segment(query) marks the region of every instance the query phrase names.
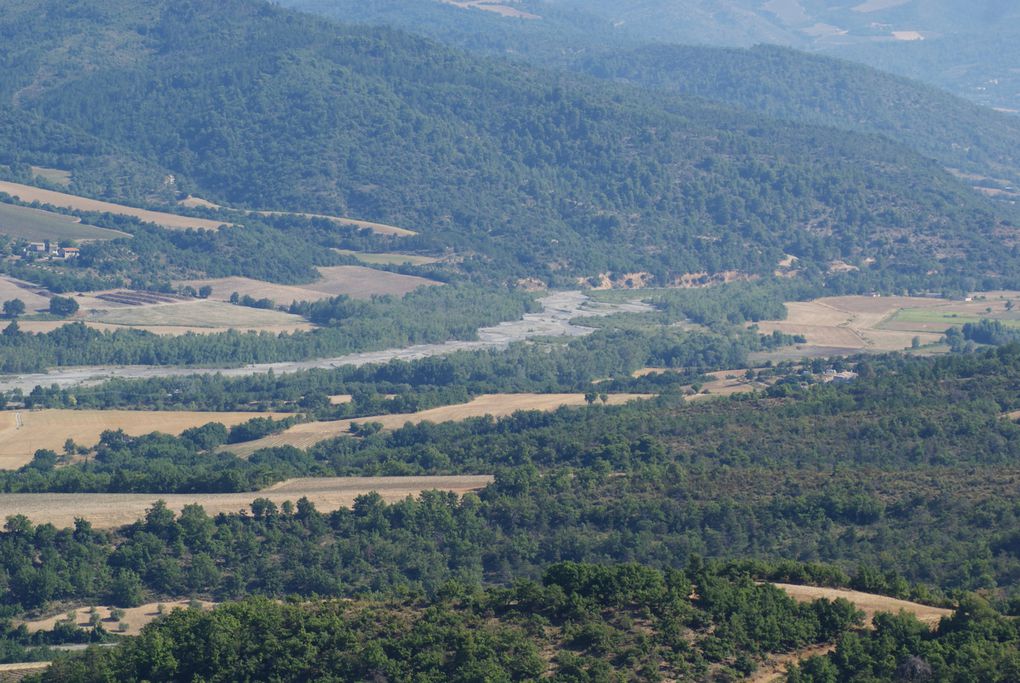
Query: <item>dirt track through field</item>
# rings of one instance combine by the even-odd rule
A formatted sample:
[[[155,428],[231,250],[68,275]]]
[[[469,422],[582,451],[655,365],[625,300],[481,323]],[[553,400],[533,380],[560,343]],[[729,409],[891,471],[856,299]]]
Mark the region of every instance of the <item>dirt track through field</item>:
[[[349,434],[352,423],[379,423],[385,429],[397,429],[408,423],[417,424],[423,422],[441,423],[488,415],[495,417],[507,416],[519,410],[532,410],[551,411],[564,406],[580,406],[586,403],[584,394],[546,394],[520,393],[480,395],[467,403],[439,407],[414,413],[391,414],[325,422],[312,422],[295,425],[284,432],[246,443],[224,446],[220,448],[246,458],[259,449],[283,446],[291,446],[305,449],[327,439]],[[608,396],[608,405],[620,405],[631,400],[651,398],[649,394],[612,394]]]
[[[213,230],[218,230],[224,222],[141,209],[34,187],[0,180],[0,191],[15,197],[24,202],[37,202],[71,210],[109,213],[137,218],[145,222],[149,222],[171,229],[185,229],[189,228]]]
[[[147,509],[158,500],[164,500],[169,508],[178,512],[187,504],[201,504],[208,514],[247,512],[253,500],[260,498],[268,499],[279,505],[286,501],[295,502],[303,497],[308,498],[320,512],[328,512],[352,505],[358,496],[375,491],[387,502],[395,502],[433,489],[462,494],[483,488],[494,480],[490,475],[458,475],[448,476],[371,477],[305,478],[289,480],[260,491],[218,494],[54,494],[47,493],[0,494],[0,520],[15,514],[23,514],[36,524],[48,522],[60,528],[71,527],[76,517],[86,518],[97,528],[113,528],[129,524],[143,517]]]

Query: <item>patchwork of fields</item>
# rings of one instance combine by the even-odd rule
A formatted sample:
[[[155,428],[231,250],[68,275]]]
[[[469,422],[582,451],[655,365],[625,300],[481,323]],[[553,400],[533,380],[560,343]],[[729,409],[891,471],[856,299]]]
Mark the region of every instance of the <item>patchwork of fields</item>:
[[[50,449],[60,453],[67,439],[71,438],[80,446],[92,446],[98,443],[102,431],[122,429],[130,435],[141,435],[156,431],[177,435],[186,429],[217,421],[229,427],[260,416],[273,415],[280,418],[280,414],[244,412],[155,411],[113,410],[68,410],[48,409],[38,410],[0,411],[0,469],[15,469],[29,463],[37,449]]]
[[[461,494],[481,489],[493,481],[490,475],[458,475],[451,476],[363,477],[302,478],[285,481],[263,490],[251,492],[216,494],[56,494],[45,493],[27,494],[0,494],[0,520],[11,514],[23,514],[36,524],[50,523],[59,528],[72,527],[76,517],[85,517],[97,528],[112,528],[132,523],[142,517],[156,501],[163,500],[169,509],[179,513],[185,505],[200,504],[209,515],[247,511],[254,499],[265,498],[279,505],[286,501],[295,502],[303,497],[312,502],[320,512],[329,512],[352,505],[357,497],[376,491],[386,502],[395,502],[428,490],[442,490]]]
[[[493,417],[504,417],[521,410],[553,411],[561,407],[581,406],[586,403],[584,394],[552,394],[521,393],[517,394],[495,394],[481,395],[466,403],[439,407],[414,413],[390,414],[335,421],[302,423],[294,426],[281,433],[268,436],[254,441],[220,447],[244,458],[263,448],[286,446],[308,448],[322,441],[349,434],[352,423],[378,423],[385,429],[397,429],[408,423],[417,424],[423,422],[442,423],[489,415]],[[632,400],[652,398],[650,394],[610,394],[607,401],[609,405],[620,405]]]
[[[1020,325],[1020,312],[1014,312],[1007,302],[1020,299],[1020,293],[998,291],[982,293],[967,301],[919,297],[887,297],[855,296],[829,297],[806,302],[788,302],[786,306],[788,313],[786,320],[759,322],[758,327],[763,334],[778,331],[788,334],[805,336],[807,342],[793,350],[783,350],[770,356],[795,357],[816,356],[865,351],[895,351],[911,348],[915,337],[922,346],[936,344],[948,328],[987,318],[999,320],[1008,325]]]

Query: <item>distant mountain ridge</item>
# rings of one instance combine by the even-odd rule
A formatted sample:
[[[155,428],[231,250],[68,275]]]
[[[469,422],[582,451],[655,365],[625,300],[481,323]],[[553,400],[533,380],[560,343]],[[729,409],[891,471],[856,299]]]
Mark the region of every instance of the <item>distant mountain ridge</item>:
[[[845,58],[928,83],[990,107],[1020,111],[1020,4],[1007,0],[859,0],[839,4],[823,0],[647,0],[619,3],[611,0],[525,0],[511,5],[543,18],[539,21],[518,21],[475,9],[460,9],[436,0],[375,0],[369,4],[352,0],[282,0],[283,4],[349,21],[397,26],[471,49],[484,49],[545,59],[608,49],[629,49],[652,43],[734,47],[774,44]]]

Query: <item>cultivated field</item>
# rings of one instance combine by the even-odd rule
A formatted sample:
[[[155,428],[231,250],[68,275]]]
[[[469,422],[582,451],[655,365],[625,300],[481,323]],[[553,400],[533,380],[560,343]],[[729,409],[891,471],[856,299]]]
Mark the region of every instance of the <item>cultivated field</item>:
[[[213,290],[210,298],[221,301],[227,301],[233,292],[258,299],[267,298],[279,305],[289,305],[296,301],[315,301],[343,294],[355,298],[366,299],[374,295],[387,295],[402,296],[421,286],[432,286],[442,284],[430,279],[356,266],[319,267],[320,279],[311,283],[295,286],[275,284],[243,277],[234,277],[184,281],[177,285],[189,285],[197,289],[204,286],[211,286]]]
[[[1013,292],[987,292],[966,301],[919,297],[888,297],[848,296],[823,298],[808,302],[791,302],[786,304],[788,315],[786,320],[760,322],[757,327],[766,334],[776,330],[784,333],[804,336],[808,340],[798,351],[799,356],[861,351],[892,351],[910,348],[915,336],[924,345],[936,343],[949,327],[986,318],[1002,320],[1006,324],[1020,325],[1020,312],[1006,310],[1007,301],[1020,299],[1020,294]],[[781,350],[780,355],[789,353]]]
[[[0,469],[15,469],[29,463],[37,449],[50,449],[60,453],[66,440],[71,437],[80,446],[92,446],[97,444],[103,431],[121,429],[131,435],[141,435],[156,431],[173,434],[178,434],[186,429],[212,422],[220,422],[229,427],[266,414],[246,412],[149,411],[115,410],[68,410],[48,409],[36,410],[0,411]]]
[[[0,234],[35,241],[49,240],[56,242],[66,239],[73,240],[107,240],[131,236],[126,233],[81,223],[78,218],[43,210],[7,204],[0,204]]]
[[[141,629],[161,615],[177,609],[188,609],[190,600],[172,600],[160,603],[150,603],[131,608],[122,608],[123,615],[118,623],[111,618],[111,606],[100,605],[94,606],[105,629],[110,632],[131,636],[139,635]],[[46,618],[23,622],[30,634],[39,631],[51,631],[57,623],[66,619],[70,610]],[[93,606],[84,606],[74,610],[76,624],[83,629],[90,630],[91,624],[90,619]],[[205,601],[198,601],[204,610],[214,607],[217,603]],[[127,628],[122,631],[119,627],[119,623],[126,624]]]
[[[348,434],[352,423],[379,423],[386,429],[397,429],[408,423],[416,424],[426,422],[440,423],[490,415],[494,417],[504,417],[520,410],[532,410],[551,411],[564,406],[580,406],[585,404],[584,394],[546,394],[522,393],[518,394],[498,394],[480,395],[467,403],[445,406],[408,414],[391,414],[325,422],[313,422],[296,425],[281,433],[272,435],[250,442],[220,447],[245,458],[260,449],[287,445],[299,448],[308,448],[321,441]],[[620,405],[631,400],[651,398],[646,394],[611,394],[608,398],[609,405]]]
[[[133,217],[146,222],[150,222],[171,229],[203,228],[216,231],[224,222],[177,215],[163,212],[146,210],[68,194],[0,180],[0,191],[15,197],[24,202],[36,202],[73,210],[109,213]]]
[[[868,625],[876,613],[883,612],[897,613],[901,610],[913,615],[920,621],[932,627],[936,626],[941,618],[952,615],[952,610],[930,606],[885,596],[849,590],[778,583],[774,584],[799,602],[808,602],[821,598],[832,600],[843,597],[865,613]]]
[[[314,218],[325,219],[340,225],[368,229],[378,234],[397,236],[412,236],[418,234],[416,231],[391,225],[374,222],[327,215],[307,213],[284,212],[276,211],[258,211],[259,214],[268,216],[281,215],[295,215],[310,219]]]
[[[353,257],[364,263],[371,265],[426,265],[438,262],[440,259],[433,257],[392,252],[381,253],[363,252],[358,252],[342,249],[335,249],[336,252],[344,255]]]
[[[4,276],[0,276],[0,302],[15,299],[21,299],[26,305],[27,312],[31,313],[49,308],[49,293],[43,288],[29,283]],[[44,295],[38,292],[46,293]]]
[[[83,318],[89,322],[138,328],[184,328],[190,331],[210,332],[210,328],[221,329],[292,331],[311,329],[311,325],[302,317],[278,311],[227,304],[219,301],[201,300],[161,304],[119,307],[89,310]]]
[[[244,213],[268,216],[298,216],[310,219],[315,218],[328,220],[339,225],[368,229],[379,234],[397,236],[408,236],[417,235],[415,231],[391,225],[336,216],[310,213],[275,211],[256,211],[240,209],[232,209],[198,197],[190,196],[178,202],[179,205],[190,208],[199,207],[214,209],[224,209],[240,211]]]
[[[0,520],[12,514],[23,514],[36,524],[51,523],[60,528],[71,527],[76,517],[86,518],[97,528],[113,528],[132,523],[143,516],[156,500],[164,500],[170,509],[179,512],[185,505],[200,504],[209,515],[247,511],[251,503],[258,498],[268,499],[279,505],[286,501],[295,502],[304,496],[323,512],[329,512],[352,505],[357,497],[372,492],[378,492],[386,502],[395,502],[428,490],[442,490],[462,494],[483,488],[494,480],[490,475],[460,475],[454,476],[309,478],[290,480],[257,492],[215,494],[0,494]]]

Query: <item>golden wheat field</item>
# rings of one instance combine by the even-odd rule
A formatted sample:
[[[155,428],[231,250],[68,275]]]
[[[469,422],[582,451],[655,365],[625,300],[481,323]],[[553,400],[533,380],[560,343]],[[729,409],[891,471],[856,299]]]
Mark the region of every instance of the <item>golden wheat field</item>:
[[[428,490],[450,491],[459,495],[484,488],[494,479],[488,475],[457,475],[449,476],[362,477],[304,478],[289,480],[260,491],[218,494],[64,494],[46,493],[0,494],[0,520],[12,514],[23,514],[36,524],[50,523],[60,528],[72,526],[76,517],[86,518],[95,528],[113,528],[132,523],[141,518],[156,501],[163,500],[171,510],[178,512],[189,504],[200,504],[208,514],[247,512],[255,499],[264,498],[277,504],[307,498],[322,512],[328,512],[352,505],[357,497],[375,491],[387,502],[395,502]]]
[[[408,423],[416,424],[426,421],[436,423],[455,421],[488,415],[495,417],[507,416],[519,410],[534,410],[549,411],[566,406],[580,406],[585,404],[584,394],[550,394],[521,393],[517,394],[492,394],[478,396],[467,403],[445,406],[412,413],[391,414],[325,422],[313,422],[296,425],[281,433],[272,435],[250,442],[220,447],[245,458],[261,448],[284,446],[307,448],[319,442],[350,433],[352,423],[379,423],[386,429],[396,429]],[[647,394],[613,394],[608,397],[609,405],[620,405],[631,400],[652,398]]]
[[[131,435],[140,435],[156,431],[173,434],[178,434],[186,429],[217,421],[229,427],[259,416],[274,415],[281,418],[282,414],[242,412],[154,411],[112,410],[47,410],[0,411],[0,469],[15,469],[29,463],[37,449],[50,449],[60,453],[66,440],[71,437],[80,446],[92,446],[98,443],[102,431],[121,429]]]

